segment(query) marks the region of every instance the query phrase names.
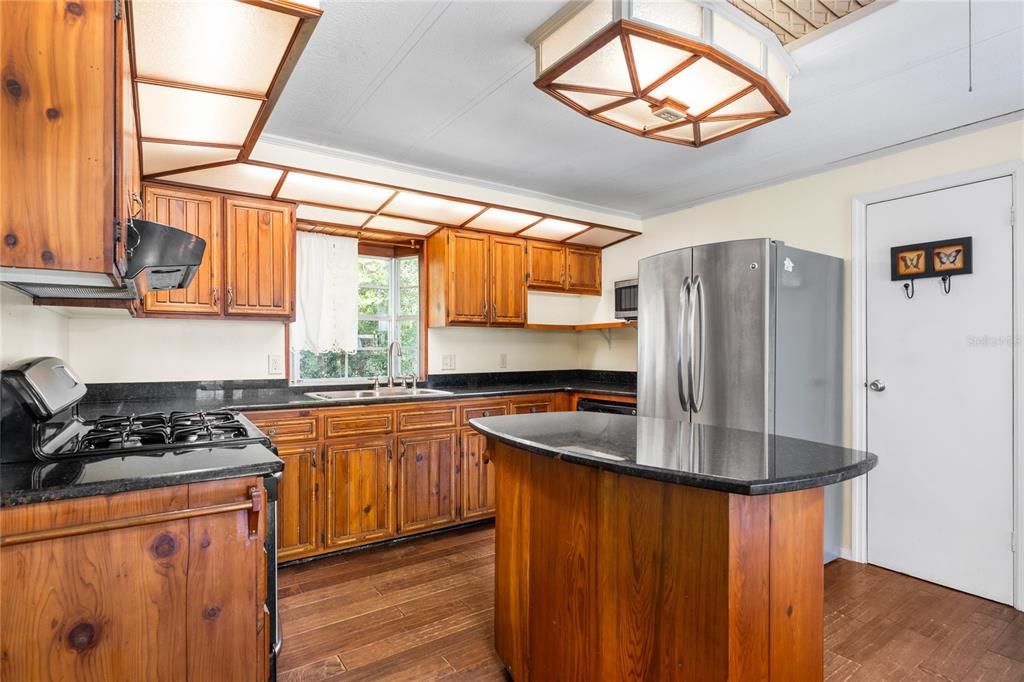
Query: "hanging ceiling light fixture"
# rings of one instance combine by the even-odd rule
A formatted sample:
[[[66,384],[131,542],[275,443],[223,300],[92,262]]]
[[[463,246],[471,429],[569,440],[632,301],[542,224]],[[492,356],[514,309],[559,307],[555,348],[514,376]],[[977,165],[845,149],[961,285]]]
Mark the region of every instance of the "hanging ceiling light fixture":
[[[537,87],[590,118],[643,137],[695,147],[737,134],[788,114],[789,79],[796,71],[794,62],[773,33],[731,4],[706,0],[584,0],[569,3],[526,39],[536,49]]]

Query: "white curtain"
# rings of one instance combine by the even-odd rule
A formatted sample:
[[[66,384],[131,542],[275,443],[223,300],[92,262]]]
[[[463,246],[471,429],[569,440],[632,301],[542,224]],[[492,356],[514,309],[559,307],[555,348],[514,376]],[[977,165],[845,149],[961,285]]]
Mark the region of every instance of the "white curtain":
[[[296,320],[291,329],[291,344],[294,349],[319,353],[338,350],[351,351],[356,349],[358,310],[358,239],[299,231],[297,235],[296,260]]]

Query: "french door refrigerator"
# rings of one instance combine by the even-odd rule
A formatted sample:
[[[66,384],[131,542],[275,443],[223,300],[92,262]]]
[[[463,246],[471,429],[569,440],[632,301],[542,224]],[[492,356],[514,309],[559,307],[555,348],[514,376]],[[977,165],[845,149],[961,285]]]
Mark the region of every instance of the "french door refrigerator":
[[[696,424],[730,427],[842,445],[843,429],[842,404],[842,259],[793,248],[772,239],[752,239],[693,246],[641,259],[638,277],[638,415],[672,418]],[[825,561],[837,557],[842,523],[839,491],[833,485],[825,490]]]

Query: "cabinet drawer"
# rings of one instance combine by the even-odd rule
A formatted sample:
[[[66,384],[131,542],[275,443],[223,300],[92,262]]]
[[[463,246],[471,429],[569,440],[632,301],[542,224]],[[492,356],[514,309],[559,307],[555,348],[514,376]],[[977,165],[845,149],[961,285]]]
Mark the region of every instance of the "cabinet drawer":
[[[461,406],[461,415],[460,426],[467,426],[469,421],[475,418],[495,416],[502,416],[508,414],[508,404],[504,401],[490,401],[486,402],[468,404]]]
[[[347,408],[338,410],[326,411],[324,415],[324,430],[326,439],[341,438],[362,435],[385,434],[390,433],[395,429],[394,411],[390,409]]]
[[[547,412],[553,411],[553,398],[549,395],[540,395],[536,396],[525,396],[512,399],[510,406],[512,414],[525,414]]]
[[[312,441],[320,440],[319,415],[313,410],[294,410],[292,411],[282,411],[247,413],[246,416],[266,435],[276,444]]]
[[[397,422],[399,431],[413,431],[455,427],[457,423],[456,415],[457,407],[454,403],[445,405],[422,405],[398,410]]]

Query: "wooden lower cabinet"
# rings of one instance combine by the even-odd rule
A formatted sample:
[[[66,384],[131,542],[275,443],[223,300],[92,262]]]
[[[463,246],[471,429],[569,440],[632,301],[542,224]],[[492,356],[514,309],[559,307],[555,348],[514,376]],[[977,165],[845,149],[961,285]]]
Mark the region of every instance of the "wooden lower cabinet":
[[[320,487],[318,479],[319,448],[317,444],[281,447],[277,455],[284,461],[284,470],[279,486],[277,521],[278,525],[278,560],[285,561],[304,557],[317,553],[320,548],[318,535],[320,508]]]
[[[526,396],[513,398],[510,402],[511,414],[524,414],[541,413],[554,411],[554,401],[550,394]]]
[[[265,497],[260,478],[244,478],[13,507],[0,511],[4,544],[0,551],[0,589],[5,603],[0,611],[0,680],[190,680],[259,680],[267,678],[266,570],[263,544]],[[256,495],[261,502],[246,509],[210,512],[211,507],[249,501]],[[154,521],[155,515],[174,513],[174,519]]]
[[[458,520],[456,494],[456,431],[444,431],[412,436],[398,436],[399,459],[398,466],[398,526],[401,533],[420,531],[453,523]]]
[[[333,443],[325,446],[324,465],[325,512],[324,521],[324,550],[331,550],[386,539],[395,535],[396,531],[393,491],[394,487],[393,448],[392,437],[380,437],[344,443]]]
[[[496,495],[494,474],[488,451],[488,438],[472,429],[465,429],[460,432],[460,453],[461,457],[460,472],[461,498],[460,515],[463,520],[469,520],[493,516],[495,511],[495,499]]]

